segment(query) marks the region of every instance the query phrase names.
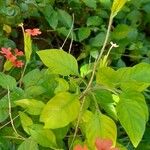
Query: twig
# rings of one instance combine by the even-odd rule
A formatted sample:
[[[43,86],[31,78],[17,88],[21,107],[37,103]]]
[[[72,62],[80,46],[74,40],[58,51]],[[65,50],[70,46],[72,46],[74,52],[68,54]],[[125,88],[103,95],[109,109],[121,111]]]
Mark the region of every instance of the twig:
[[[101,58],[102,58],[103,53],[107,44],[110,32],[113,19],[113,17],[111,13],[110,17],[107,31],[103,46],[102,47],[99,54],[98,58],[95,60],[93,69],[91,77],[86,88],[81,94],[79,98],[81,101],[82,99],[82,105],[81,105],[79,114],[77,122],[75,129],[74,135],[69,149],[70,150],[73,144],[78,130],[79,124],[81,118],[81,114],[83,107],[84,101],[85,103],[85,98],[84,98],[85,96],[88,92],[92,84],[96,70],[97,67]]]
[[[74,14],[72,15],[73,19],[72,24],[68,33],[68,34],[65,39],[61,47],[59,48],[62,49],[63,49],[64,46],[71,33],[73,29],[74,23]]]
[[[78,117],[76,125],[75,130],[73,137],[73,138],[70,145],[69,150],[71,150],[72,147],[75,139],[78,131],[78,127],[81,119],[82,114],[82,110],[85,102],[85,97],[84,97],[81,105]]]
[[[22,138],[24,140],[26,139],[20,135],[17,131],[14,125],[14,124],[11,111],[11,106],[10,93],[9,87],[7,87],[8,92],[7,96],[8,94],[8,100],[9,108],[9,112],[10,122],[14,131],[18,137]]]
[[[98,57],[95,61],[92,73],[91,77],[88,84],[86,88],[82,93],[80,96],[80,99],[82,99],[86,94],[89,89],[90,88],[93,81],[96,70],[97,67],[102,56],[104,51],[107,44],[107,43],[109,36],[112,23],[113,19],[112,15],[111,14],[109,21],[109,23],[106,35],[103,46],[100,51],[100,53]]]
[[[8,122],[4,124],[4,125],[0,127],[0,130],[12,122],[10,121],[8,121]],[[19,115],[18,115],[12,119],[13,121],[19,117]]]
[[[22,73],[19,81],[19,87],[21,87],[22,82],[25,72],[25,71],[27,67],[27,64],[29,63],[26,62]]]

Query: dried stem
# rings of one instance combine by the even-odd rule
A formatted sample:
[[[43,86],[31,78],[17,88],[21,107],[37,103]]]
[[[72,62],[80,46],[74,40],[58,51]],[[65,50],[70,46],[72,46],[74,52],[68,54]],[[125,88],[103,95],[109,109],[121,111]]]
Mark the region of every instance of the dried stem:
[[[11,111],[11,106],[10,93],[9,87],[6,89],[8,90],[8,94],[6,95],[8,95],[8,99],[9,111],[10,122],[14,131],[16,135],[24,140],[26,139],[20,135],[17,131],[14,125],[14,124]]]

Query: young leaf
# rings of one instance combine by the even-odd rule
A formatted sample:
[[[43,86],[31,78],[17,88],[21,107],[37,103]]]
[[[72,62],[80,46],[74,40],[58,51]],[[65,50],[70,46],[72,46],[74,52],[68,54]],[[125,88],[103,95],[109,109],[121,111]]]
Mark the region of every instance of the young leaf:
[[[30,134],[29,131],[30,126],[33,125],[33,122],[31,118],[25,113],[20,111],[19,114],[21,122],[23,128],[26,133]]]
[[[100,114],[91,114],[89,115],[88,113],[88,119],[83,121],[85,121],[85,131],[86,137],[88,142],[91,147],[95,147],[95,142],[96,138],[109,139],[113,141],[113,144],[115,147],[117,135],[117,129],[115,124],[113,120],[107,116],[102,114],[98,115]],[[84,115],[86,115],[85,113]]]
[[[50,49],[46,50],[42,50],[38,52],[37,52],[39,56],[45,65],[51,69],[52,73],[58,74],[66,76],[71,74],[72,75],[78,75],[78,67],[77,60],[70,54],[69,54],[66,52],[62,50],[56,49]]]
[[[24,33],[24,48],[26,59],[27,64],[28,63],[30,59],[32,52],[32,44],[31,35],[27,34],[29,33]]]
[[[32,138],[29,138],[27,139],[20,144],[17,150],[39,150],[38,145]]]
[[[119,11],[120,11],[127,1],[128,0],[114,0],[113,3],[111,11],[113,17],[115,17]]]
[[[32,115],[39,115],[44,107],[46,105],[41,101],[33,99],[23,99],[21,100],[15,101],[15,104],[22,107],[22,108],[26,109],[26,112]]]
[[[120,95],[120,100],[118,104],[116,110],[117,108],[118,117],[121,124],[127,133],[131,141],[135,148],[136,147],[137,147],[142,138],[143,135],[145,130],[145,126],[148,119],[148,109],[144,99],[144,96],[140,93],[132,91],[128,92],[125,92]]]
[[[54,93],[56,94],[57,93],[64,92],[68,90],[69,90],[69,85],[67,81],[65,79],[61,78],[56,78],[56,80],[58,83],[57,87],[55,89]]]
[[[42,112],[40,117],[40,121],[45,123],[45,128],[49,128],[54,129],[63,127],[67,126],[70,122],[74,121],[77,117],[79,112],[80,106],[79,99],[78,101],[77,96],[74,95],[67,92],[62,92],[64,93],[60,93],[55,96],[47,103]]]

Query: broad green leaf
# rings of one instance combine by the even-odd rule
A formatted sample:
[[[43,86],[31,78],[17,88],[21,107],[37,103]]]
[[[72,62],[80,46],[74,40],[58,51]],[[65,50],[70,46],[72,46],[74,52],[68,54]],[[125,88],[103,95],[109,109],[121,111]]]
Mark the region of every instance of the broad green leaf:
[[[59,20],[65,27],[70,28],[72,24],[72,17],[65,11],[61,9],[59,9],[57,10],[58,14]]]
[[[33,130],[35,129],[30,129],[30,133],[32,138],[40,145],[44,147],[48,147],[53,149],[56,148],[56,138],[54,134],[51,130],[47,129],[39,129]]]
[[[102,18],[101,18],[98,16],[90,16],[92,17],[88,17],[87,24],[86,22],[87,26],[98,26],[102,24],[103,22]]]
[[[77,60],[70,54],[69,54],[66,52],[62,50],[54,49],[51,49],[47,50],[42,50],[38,52],[38,54],[41,59],[45,65],[51,69],[52,73],[58,74],[66,76],[71,74],[72,75],[78,75],[78,67]]]
[[[80,42],[86,39],[90,36],[91,31],[90,28],[82,27],[83,28],[79,28],[78,33],[77,32],[79,41]]]
[[[116,76],[116,71],[109,67],[101,67],[103,68],[99,68],[97,73],[96,76],[96,81],[98,84],[102,84],[109,87],[113,88],[117,86],[120,82],[120,80],[118,76]]]
[[[74,95],[67,92],[62,92],[64,93],[59,93],[51,99],[50,100],[46,105],[43,110],[40,117],[40,121],[43,122],[44,122],[45,125],[44,128],[49,128],[54,129],[63,127],[67,126],[70,122],[74,121],[77,117],[79,112],[80,106],[79,99],[78,101],[77,96]]]
[[[123,92],[120,96],[120,100],[117,106],[117,111],[119,120],[121,124],[127,133],[131,141],[135,148],[136,147],[137,147],[142,138],[143,134],[144,134],[146,122],[148,119],[148,109],[144,99],[144,96],[140,93],[132,91],[128,91],[130,92]]]
[[[111,4],[111,0],[99,0],[101,4],[107,8],[110,8]]]
[[[117,88],[119,87],[124,90],[128,90],[130,89],[134,90],[141,91],[145,90],[150,84],[150,64],[145,63],[141,63],[132,67],[127,67],[121,68],[116,71],[109,67],[107,67],[99,68],[97,73],[96,76],[96,80],[98,84],[102,84],[111,88],[117,87]]]
[[[27,139],[20,144],[17,150],[39,150],[38,145],[32,138],[29,138]]]
[[[112,33],[112,38],[116,40],[121,40],[126,38],[130,38],[130,36],[132,33],[133,32],[135,37],[137,35],[132,31],[135,29],[133,28],[132,27],[125,24],[119,24],[114,30]]]
[[[85,122],[85,132],[87,140],[89,144],[92,148],[95,147],[95,139],[99,137],[100,138],[105,139],[109,139],[113,141],[113,144],[115,147],[117,135],[117,129],[115,124],[113,120],[107,116],[102,114],[91,114],[88,119],[88,121],[84,120]]]
[[[69,85],[67,81],[65,79],[61,78],[56,78],[56,80],[58,83],[57,87],[55,89],[54,93],[56,94],[62,92],[68,91],[69,89]]]
[[[16,83],[17,85],[15,78],[9,75],[3,74],[5,73],[0,72],[0,86],[1,86],[6,89],[10,88],[8,89],[13,90],[15,87],[16,89]]]
[[[117,120],[117,114],[114,104],[115,106],[115,101],[113,99],[111,92],[107,91],[108,90],[96,89],[98,90],[94,90],[93,93],[95,97],[95,100],[96,98],[98,104],[100,104],[100,107],[104,109],[107,114],[116,120]]]
[[[29,72],[23,77],[23,81],[25,88],[36,85],[39,85],[43,79],[44,73],[45,72],[43,72],[38,69],[35,69]]]
[[[82,0],[87,6],[92,8],[96,9],[97,6],[96,1],[97,0]]]
[[[26,59],[27,64],[30,60],[30,59],[32,52],[32,44],[31,35],[27,34],[29,33],[24,33],[24,48]]]
[[[89,42],[91,46],[95,47],[99,47],[103,45],[105,37],[105,33],[101,32],[103,33],[100,33],[93,38],[91,38]]]
[[[113,3],[111,10],[112,16],[115,17],[119,11],[120,11],[127,1],[128,0],[114,0]]]
[[[56,28],[58,24],[58,15],[56,11],[55,11],[51,5],[46,5],[46,6],[41,9],[40,9],[43,14],[45,18],[49,24],[53,29],[57,29]]]
[[[22,126],[25,132],[29,134],[29,129],[32,124],[33,126],[33,122],[31,118],[25,113],[20,111],[19,114]]]
[[[20,106],[26,110],[26,112],[32,115],[39,115],[44,107],[46,105],[41,101],[33,99],[20,99],[22,100],[15,101],[15,104],[18,106]]]

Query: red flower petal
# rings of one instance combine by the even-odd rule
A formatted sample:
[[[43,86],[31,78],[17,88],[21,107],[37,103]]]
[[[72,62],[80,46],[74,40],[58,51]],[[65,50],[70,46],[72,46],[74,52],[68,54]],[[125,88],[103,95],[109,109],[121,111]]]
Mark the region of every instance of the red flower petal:
[[[24,63],[20,60],[16,60],[18,61],[13,62],[13,66],[19,68],[23,67]]]
[[[13,51],[15,51],[15,56],[23,56],[24,54],[21,50],[20,52],[17,48]]]
[[[41,34],[41,33],[40,29],[36,28],[32,29],[27,29],[24,31],[32,36],[36,36],[40,34]]]
[[[85,144],[83,148],[81,145],[76,145],[74,148],[74,150],[88,150],[87,146]]]
[[[113,144],[111,140],[109,139],[103,139],[97,138],[95,144],[95,145],[97,149],[98,150],[120,150],[117,148],[112,148]]]

